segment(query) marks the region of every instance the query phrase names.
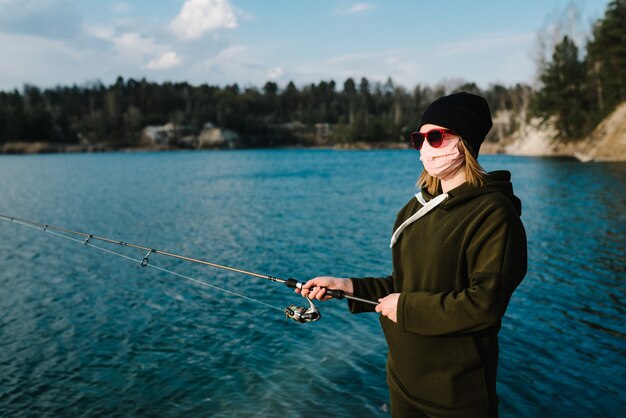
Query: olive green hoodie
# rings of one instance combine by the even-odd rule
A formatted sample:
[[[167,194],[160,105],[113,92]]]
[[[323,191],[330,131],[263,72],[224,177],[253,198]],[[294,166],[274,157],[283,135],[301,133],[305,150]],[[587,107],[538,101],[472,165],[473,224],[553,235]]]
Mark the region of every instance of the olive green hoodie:
[[[473,187],[466,183],[448,192],[448,198],[425,215],[405,228],[392,248],[393,272],[389,277],[352,279],[355,296],[375,300],[391,293],[400,293],[397,309],[397,324],[382,315],[380,320],[389,348],[387,365],[388,383],[391,389],[400,391],[417,406],[430,413],[462,411],[488,408],[497,411],[496,372],[498,357],[497,334],[511,295],[526,274],[527,263],[526,236],[521,220],[521,201],[513,194],[509,171],[489,172],[483,187]],[[394,230],[423,206],[414,197],[399,211]],[[374,306],[350,301],[350,310],[354,313],[372,311]],[[427,201],[435,197],[422,190],[422,196]]]

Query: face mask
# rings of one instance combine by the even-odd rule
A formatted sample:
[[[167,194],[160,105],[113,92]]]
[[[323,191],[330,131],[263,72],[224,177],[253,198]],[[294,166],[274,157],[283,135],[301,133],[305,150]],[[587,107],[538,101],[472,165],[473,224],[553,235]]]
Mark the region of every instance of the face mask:
[[[420,158],[427,172],[432,176],[444,180],[455,174],[460,167],[462,167],[465,161],[465,156],[459,150],[458,145],[459,139],[455,138],[448,141],[438,148],[433,148],[425,141],[420,151]]]

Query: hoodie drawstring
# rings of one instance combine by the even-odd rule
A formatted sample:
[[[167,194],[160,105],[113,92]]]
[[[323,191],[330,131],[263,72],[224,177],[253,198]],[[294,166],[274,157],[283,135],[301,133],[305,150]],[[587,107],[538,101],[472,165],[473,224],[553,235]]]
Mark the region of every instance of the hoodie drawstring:
[[[427,202],[425,200],[420,192],[415,195],[419,203],[423,205],[418,211],[406,220],[396,229],[392,235],[390,243],[390,249],[394,245],[405,228],[425,215],[441,203],[448,197],[448,193],[443,193],[434,198]]]

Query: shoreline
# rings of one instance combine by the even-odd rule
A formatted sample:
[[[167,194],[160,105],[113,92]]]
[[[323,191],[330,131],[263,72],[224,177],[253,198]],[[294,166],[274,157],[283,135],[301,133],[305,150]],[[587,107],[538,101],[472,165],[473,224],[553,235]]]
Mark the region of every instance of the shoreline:
[[[180,147],[164,146],[116,147],[106,144],[65,144],[38,142],[29,143],[19,142],[0,144],[0,155],[31,155],[54,154],[83,154],[113,152],[118,153],[147,152],[190,151],[209,151],[290,149],[288,150],[309,149],[349,151],[403,150],[411,150],[410,144],[403,142],[368,142],[359,141],[352,143],[317,145],[296,145],[280,147],[252,148],[213,148],[193,149]],[[590,158],[586,155],[582,155],[577,149],[570,149],[568,153],[561,149],[544,149],[543,152],[531,153],[510,151],[507,146],[499,142],[485,142],[481,147],[481,155],[503,155],[523,157],[573,159],[582,162],[611,162],[615,163],[626,162],[623,158],[611,160]]]
[[[503,155],[550,158],[572,158],[582,162],[626,162],[626,103],[623,103],[602,121],[588,137],[573,141],[558,140],[552,121],[545,123],[535,117],[510,135],[496,142],[484,141],[480,151],[482,155]],[[0,155],[19,154],[82,153],[113,152],[154,152],[188,150],[269,149],[324,149],[352,151],[357,150],[393,150],[412,149],[408,141],[357,141],[349,143],[324,143],[320,142],[312,145],[298,144],[278,147],[254,148],[233,148],[225,146],[206,148],[193,148],[168,145],[114,146],[106,143],[82,144],[73,144],[38,142],[16,142],[0,143]]]

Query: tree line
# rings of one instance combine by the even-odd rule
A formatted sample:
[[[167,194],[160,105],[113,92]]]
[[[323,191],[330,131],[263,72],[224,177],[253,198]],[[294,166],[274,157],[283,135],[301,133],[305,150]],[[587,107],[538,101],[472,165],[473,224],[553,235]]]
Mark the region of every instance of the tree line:
[[[80,86],[61,86],[45,89],[26,84],[21,91],[0,92],[0,142],[33,142],[101,144],[118,147],[139,145],[141,131],[146,126],[170,123],[198,132],[207,123],[236,132],[241,137],[241,147],[268,147],[300,144],[311,145],[317,140],[310,134],[320,127],[328,127],[331,143],[374,142],[395,142],[405,140],[428,103],[441,95],[460,90],[483,95],[487,99],[494,114],[502,111],[510,116],[505,124],[500,123],[489,136],[492,141],[508,135],[529,117],[538,115],[547,120],[552,118],[562,139],[576,139],[591,131],[600,120],[626,99],[623,70],[626,65],[626,0],[614,0],[609,3],[604,18],[596,22],[582,58],[576,44],[567,35],[555,46],[552,58],[540,68],[541,85],[537,90],[523,84],[512,86],[492,85],[482,91],[475,83],[456,80],[434,86],[419,85],[410,91],[389,79],[385,82],[371,82],[366,78],[345,80],[340,87],[333,80],[310,84],[298,88],[292,81],[282,88],[270,80],[262,88],[227,85],[222,87],[205,84],[195,86],[188,83],[155,83],[150,81],[118,78],[114,84],[108,86],[95,82]]]
[[[530,88],[521,85],[511,88],[495,85],[483,92],[475,83],[451,82],[434,87],[418,86],[409,92],[389,79],[384,83],[372,83],[364,77],[357,81],[351,78],[344,81],[340,90],[334,81],[324,81],[299,88],[291,81],[282,89],[274,82],[268,82],[260,89],[253,87],[242,88],[235,84],[222,87],[207,85],[194,86],[187,83],[156,83],[119,77],[113,85],[105,86],[98,82],[88,85],[42,89],[28,85],[20,91],[0,92],[0,142],[8,142],[105,143],[115,146],[133,146],[139,143],[141,130],[146,126],[173,123],[198,132],[207,121],[216,126],[229,129],[239,134],[244,147],[276,146],[311,142],[310,136],[298,136],[299,132],[315,129],[316,124],[328,124],[332,129],[332,143],[401,141],[416,127],[417,119],[429,102],[451,90],[462,90],[487,96],[494,110],[516,107],[516,94]]]
[[[592,33],[583,49],[582,53],[570,35],[565,35],[555,47],[550,61],[543,66],[540,78],[543,86],[532,96],[531,111],[545,120],[553,119],[560,137],[566,140],[575,140],[586,136],[597,126],[600,121],[626,100],[626,0],[612,0],[608,5],[603,18],[597,21],[592,28]]]

